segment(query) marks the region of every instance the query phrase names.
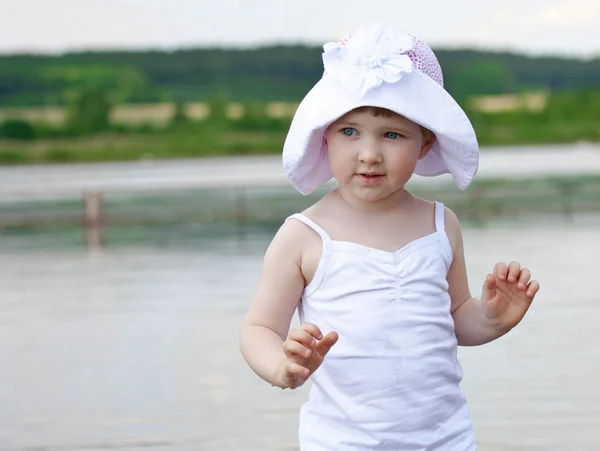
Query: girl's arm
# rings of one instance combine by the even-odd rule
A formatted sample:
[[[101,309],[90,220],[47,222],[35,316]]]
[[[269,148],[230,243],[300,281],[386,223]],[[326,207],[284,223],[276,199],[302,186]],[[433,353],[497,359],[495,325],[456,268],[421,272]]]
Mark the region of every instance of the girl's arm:
[[[244,318],[240,335],[240,348],[245,359],[255,373],[270,384],[284,388],[288,386],[284,379],[283,368],[286,359],[283,349],[283,343],[288,334],[293,315],[301,298],[305,283],[301,270],[303,234],[302,225],[294,221],[288,221],[282,225],[266,252],[264,259],[261,277],[257,290],[247,313]]]
[[[481,298],[474,298],[471,294],[468,286],[462,234],[458,220],[452,212],[447,209],[445,217],[446,221],[446,229],[453,252],[453,261],[447,277],[451,302],[451,311],[455,325],[455,332],[460,346],[476,346],[490,342],[504,335],[517,325],[528,310],[535,295],[539,289],[539,282],[529,280],[531,275],[527,269],[522,269],[519,263],[513,261],[508,265],[504,263],[497,263],[492,274],[488,274],[483,285]]]

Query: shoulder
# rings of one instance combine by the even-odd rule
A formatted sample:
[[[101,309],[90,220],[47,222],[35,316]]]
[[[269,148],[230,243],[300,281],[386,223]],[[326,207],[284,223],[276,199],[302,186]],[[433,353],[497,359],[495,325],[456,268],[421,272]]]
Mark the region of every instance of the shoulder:
[[[444,222],[446,234],[450,243],[453,253],[456,254],[456,251],[460,248],[462,248],[462,234],[460,222],[456,214],[448,207],[444,206]]]
[[[298,262],[301,261],[304,251],[316,243],[320,243],[321,239],[318,233],[309,225],[302,221],[303,217],[315,222],[314,205],[297,216],[292,215],[285,220],[276,233],[267,251],[268,253],[283,254],[287,257],[291,257]]]
[[[419,207],[418,213],[428,217],[431,217],[432,212],[434,212],[437,204],[443,206],[444,210],[444,225],[447,233],[454,235],[455,233],[460,232],[460,225],[459,220],[454,212],[449,208],[440,202],[431,201],[413,195],[413,199]]]
[[[265,254],[264,261],[264,269],[274,274],[282,272],[287,268],[288,273],[295,272],[303,278],[305,285],[309,284],[314,276],[321,256],[322,248],[322,240],[318,233],[309,226],[301,221],[301,218],[289,218],[282,225],[274,237]]]
[[[462,234],[460,222],[456,214],[448,207],[441,203],[437,205],[443,205],[444,213],[444,228],[454,256],[459,248],[462,247]],[[417,199],[424,210],[422,211],[430,211],[434,208],[435,202],[419,198],[414,198]]]
[[[460,222],[456,214],[448,207],[444,205],[444,220],[445,226],[447,231],[460,232]]]
[[[279,228],[270,244],[267,252],[273,252],[278,253],[283,252],[288,255],[301,257],[302,251],[305,245],[310,238],[312,233],[311,229],[300,220],[289,217]]]

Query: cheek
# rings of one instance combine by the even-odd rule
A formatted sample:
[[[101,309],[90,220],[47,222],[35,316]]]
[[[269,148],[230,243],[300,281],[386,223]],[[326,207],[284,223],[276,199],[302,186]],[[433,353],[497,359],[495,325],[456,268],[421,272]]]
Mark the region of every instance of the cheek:
[[[328,152],[328,159],[330,168],[334,175],[340,172],[347,164],[341,153],[338,149],[329,147]]]
[[[327,153],[330,166],[332,171],[337,168],[341,168],[347,165],[350,159],[350,155],[351,153],[347,146],[342,145],[335,139],[328,139]]]
[[[396,149],[392,152],[388,153],[386,160],[390,167],[395,168],[393,172],[402,173],[412,173],[416,165],[418,155],[416,150],[412,149],[402,148],[404,149]]]

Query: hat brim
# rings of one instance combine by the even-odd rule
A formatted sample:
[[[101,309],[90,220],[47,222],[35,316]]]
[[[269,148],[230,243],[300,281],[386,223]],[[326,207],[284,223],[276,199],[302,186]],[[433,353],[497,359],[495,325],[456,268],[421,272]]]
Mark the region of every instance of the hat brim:
[[[436,136],[436,141],[429,153],[417,162],[414,173],[421,176],[436,176],[449,172],[460,189],[466,189],[477,171],[479,159],[479,148],[474,129],[465,112],[445,89],[422,72],[415,70],[405,74],[399,82],[392,84],[384,83],[380,86],[367,92],[363,98],[353,96],[333,77],[325,75],[302,100],[292,121],[283,149],[283,166],[290,182],[301,194],[309,194],[332,177],[327,154],[327,146],[323,139],[324,132],[329,125],[347,113],[359,107],[370,106],[388,109],[432,131]]]

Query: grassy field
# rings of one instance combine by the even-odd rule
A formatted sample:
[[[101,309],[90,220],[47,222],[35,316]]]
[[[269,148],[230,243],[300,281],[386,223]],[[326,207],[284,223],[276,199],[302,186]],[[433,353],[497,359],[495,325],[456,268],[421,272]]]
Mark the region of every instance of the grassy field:
[[[82,137],[41,139],[32,141],[0,140],[0,164],[58,163],[75,162],[125,161],[131,160],[215,156],[242,155],[273,153],[280,152],[285,136],[285,131],[247,131],[216,128],[201,122],[159,130],[131,131],[126,133],[112,132]]]
[[[143,104],[135,105],[118,105],[111,112],[110,119],[112,123],[124,125],[138,125],[149,124],[157,126],[167,124],[171,119],[175,113],[175,104],[166,102],[164,103]],[[33,122],[44,123],[56,126],[61,126],[65,124],[67,116],[67,108],[59,106],[49,106],[45,107],[8,107],[0,108],[0,122],[9,119],[21,119]],[[193,120],[201,120],[206,118],[210,112],[210,108],[208,104],[204,103],[191,103],[186,105],[186,115]]]
[[[26,120],[33,124],[36,130],[36,138],[27,140],[0,139],[0,164],[20,164],[119,161],[172,158],[280,153],[282,148],[289,124],[297,104],[272,102],[254,105],[228,104],[224,106],[221,115],[215,118],[208,104],[196,103],[184,105],[185,121],[174,121],[177,111],[176,106],[170,103],[139,105],[121,105],[111,110],[109,130],[91,135],[75,136],[64,130],[66,113],[62,108],[0,108],[0,124],[7,118]],[[510,112],[487,113],[479,111],[471,115],[481,145],[547,144],[585,141],[600,142],[600,124],[595,117],[570,120],[559,119],[550,121],[531,112],[522,112],[522,118]]]
[[[39,139],[34,141],[0,140],[0,164],[26,164],[117,161],[242,155],[277,154],[281,152],[286,134],[286,130],[243,130],[214,128],[207,124],[198,123],[159,131],[145,131],[121,133],[117,132],[110,132],[84,137]],[[565,124],[558,126],[551,124],[540,124],[527,127],[497,125],[486,127],[478,135],[480,144],[484,146],[488,145],[509,146],[517,144],[549,144],[568,143],[583,140],[594,142],[598,127],[597,123]]]
[[[175,114],[176,105],[169,102],[161,103],[137,104],[129,104],[117,105],[111,111],[110,122],[118,125],[148,125],[159,126],[168,124]],[[21,119],[29,121],[61,126],[65,124],[67,116],[67,108],[59,106],[47,106],[45,107],[0,107],[0,122],[9,119]],[[271,102],[264,105],[264,113],[270,117],[284,117],[291,118],[298,104],[287,102]],[[184,105],[186,116],[191,120],[204,120],[210,116],[210,107],[209,103],[191,102]],[[235,118],[244,114],[244,106],[237,103],[232,103],[227,106],[227,113],[230,118]]]

